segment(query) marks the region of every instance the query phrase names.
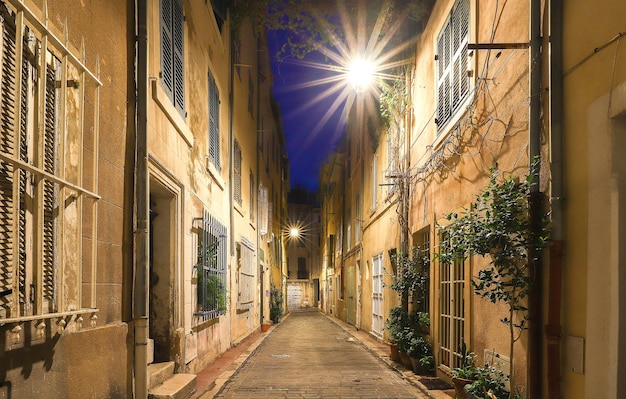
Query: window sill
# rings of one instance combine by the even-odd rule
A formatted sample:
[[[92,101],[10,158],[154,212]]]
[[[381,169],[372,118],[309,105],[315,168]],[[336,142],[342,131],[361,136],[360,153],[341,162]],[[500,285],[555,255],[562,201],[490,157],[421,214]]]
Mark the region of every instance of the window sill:
[[[179,134],[190,148],[193,147],[193,136],[186,124],[185,118],[176,110],[163,90],[158,83],[157,79],[152,80],[152,95],[153,99],[158,105],[173,125]]]
[[[205,168],[213,180],[219,187],[223,192],[225,188],[225,183],[220,174],[215,167],[210,161],[208,156],[206,156],[206,164]]]
[[[19,324],[32,321],[41,320],[45,320],[55,318],[64,318],[69,316],[80,315],[90,313],[95,316],[95,313],[99,312],[99,309],[95,308],[84,308],[77,310],[64,312],[50,313],[28,316],[9,318],[0,319],[0,326],[7,324]],[[98,319],[96,317],[94,320]]]
[[[453,131],[457,130],[459,124],[462,118],[469,112],[468,108],[470,104],[472,99],[472,95],[468,95],[466,99],[463,102],[458,108],[453,116],[443,125],[441,129],[437,128],[437,135],[434,141],[432,146],[434,150],[438,150],[447,139],[451,135]]]
[[[204,321],[197,325],[192,327],[191,330],[196,333],[205,329],[209,327],[219,323],[219,317],[215,317],[215,318],[205,321]]]
[[[241,206],[238,202],[234,201],[234,207],[237,212],[243,217],[244,216],[244,212],[242,208],[242,204]]]

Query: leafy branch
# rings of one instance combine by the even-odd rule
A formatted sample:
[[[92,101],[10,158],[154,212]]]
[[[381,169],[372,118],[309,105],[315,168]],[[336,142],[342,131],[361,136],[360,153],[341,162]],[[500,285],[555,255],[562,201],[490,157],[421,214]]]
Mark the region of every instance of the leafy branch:
[[[538,167],[538,162],[532,162],[531,171],[523,180],[511,176],[505,177],[497,169],[492,169],[488,186],[464,212],[447,214],[446,219],[449,224],[445,227],[438,226],[442,233],[441,250],[437,256],[442,263],[447,264],[464,259],[473,254],[491,258],[487,266],[479,271],[471,282],[476,295],[493,303],[505,303],[508,307],[508,315],[500,320],[509,327],[510,343],[509,351],[511,362],[511,382],[514,376],[513,351],[515,342],[519,340],[523,331],[527,328],[528,316],[527,299],[531,281],[528,271],[530,263],[529,253],[540,254],[542,249],[546,247],[549,235],[547,224],[547,213],[543,218],[540,228],[535,231],[530,227],[530,211],[528,198],[530,197],[533,171]]]

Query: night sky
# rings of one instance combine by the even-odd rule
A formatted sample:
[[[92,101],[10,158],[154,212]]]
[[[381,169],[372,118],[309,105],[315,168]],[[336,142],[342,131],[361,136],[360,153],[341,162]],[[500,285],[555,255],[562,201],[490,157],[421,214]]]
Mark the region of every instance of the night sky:
[[[315,101],[316,97],[328,89],[329,85],[315,85],[311,87],[301,87],[307,84],[332,75],[334,73],[310,66],[309,62],[324,63],[330,63],[321,53],[310,53],[302,60],[287,58],[280,62],[274,60],[272,64],[274,83],[273,91],[276,99],[280,103],[284,131],[286,136],[288,157],[290,162],[291,184],[293,189],[296,185],[303,185],[310,189],[316,190],[318,183],[321,165],[327,160],[329,152],[333,151],[339,138],[343,132],[345,126],[341,122],[341,109],[329,113],[329,108],[334,100],[333,96],[325,97],[320,101]],[[272,55],[276,54],[281,38],[274,32],[270,32],[269,37],[270,51]]]

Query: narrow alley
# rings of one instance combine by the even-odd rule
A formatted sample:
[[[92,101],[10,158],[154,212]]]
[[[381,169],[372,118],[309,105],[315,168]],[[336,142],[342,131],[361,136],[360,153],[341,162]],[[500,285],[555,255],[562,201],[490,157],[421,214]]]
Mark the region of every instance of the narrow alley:
[[[381,360],[376,357],[367,347],[336,323],[316,310],[292,312],[284,321],[280,323],[226,382],[203,395],[201,399],[218,398],[425,398],[429,397]]]

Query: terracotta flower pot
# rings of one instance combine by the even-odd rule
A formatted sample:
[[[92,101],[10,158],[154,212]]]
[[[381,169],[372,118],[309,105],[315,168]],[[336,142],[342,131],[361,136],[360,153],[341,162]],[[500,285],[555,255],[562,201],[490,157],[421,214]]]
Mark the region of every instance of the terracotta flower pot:
[[[410,358],[412,368],[415,374],[420,375],[424,374],[425,372],[424,368],[421,365],[419,361],[419,359],[414,358]]]
[[[400,357],[398,349],[397,344],[391,343],[390,346],[390,359],[397,362],[400,361]]]
[[[472,381],[467,379],[455,377],[451,378],[455,389],[455,397],[459,399],[464,399],[468,398],[468,395],[464,388],[464,386],[472,382]]]
[[[265,323],[261,324],[261,331],[263,332],[267,332],[269,329],[270,325]]]
[[[403,365],[409,368],[412,368],[412,364],[410,358],[406,352],[400,351],[399,350],[400,359]]]

